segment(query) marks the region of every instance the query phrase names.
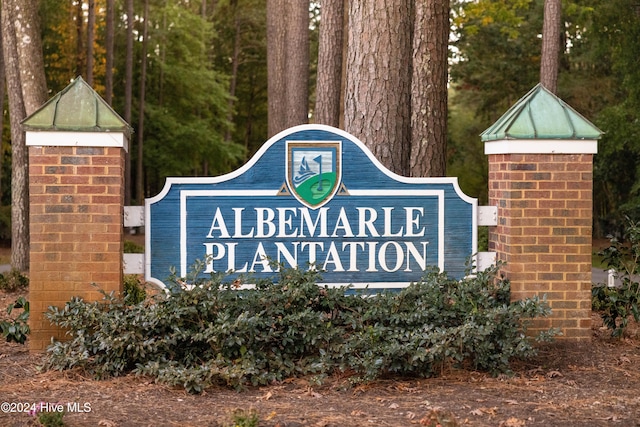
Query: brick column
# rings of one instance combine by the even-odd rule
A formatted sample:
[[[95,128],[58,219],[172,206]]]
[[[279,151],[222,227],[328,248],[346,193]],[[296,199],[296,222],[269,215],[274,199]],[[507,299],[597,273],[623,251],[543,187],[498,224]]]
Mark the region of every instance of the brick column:
[[[101,295],[92,284],[107,292],[113,291],[122,292],[122,272],[124,181],[125,150],[121,147],[73,146],[29,146],[30,234],[30,320],[31,334],[28,347],[32,351],[42,351],[50,344],[51,338],[64,339],[64,332],[52,326],[44,316],[49,306],[62,306],[74,295],[90,301],[102,299]]]
[[[496,251],[498,260],[505,261],[504,272],[511,282],[512,299],[516,299],[545,294],[552,309],[552,317],[535,321],[531,331],[556,327],[562,329],[564,339],[577,340],[588,340],[591,336],[591,285],[593,154],[489,154],[489,205],[498,206],[498,226],[490,228],[489,251]],[[536,141],[528,142],[535,146]]]

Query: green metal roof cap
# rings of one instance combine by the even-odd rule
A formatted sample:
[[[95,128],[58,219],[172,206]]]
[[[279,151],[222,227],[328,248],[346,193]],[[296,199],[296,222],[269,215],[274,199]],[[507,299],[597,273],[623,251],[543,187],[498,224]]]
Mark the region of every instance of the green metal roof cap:
[[[123,132],[129,136],[133,129],[79,76],[64,89],[44,104],[22,122],[25,130],[46,131],[56,130],[67,131],[100,132],[118,131]]]
[[[481,134],[482,141],[487,141],[507,139],[560,139],[565,140],[588,139],[599,139],[603,132],[563,101],[540,84],[538,84],[514,105],[499,119],[491,126]]]

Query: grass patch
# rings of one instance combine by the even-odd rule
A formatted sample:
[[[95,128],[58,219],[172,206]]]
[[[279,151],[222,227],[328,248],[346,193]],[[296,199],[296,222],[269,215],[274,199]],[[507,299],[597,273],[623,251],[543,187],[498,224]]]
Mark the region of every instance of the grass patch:
[[[594,251],[592,254],[592,264],[593,268],[601,269],[604,270],[608,269],[607,263],[605,262],[604,258],[600,253],[600,251]]]

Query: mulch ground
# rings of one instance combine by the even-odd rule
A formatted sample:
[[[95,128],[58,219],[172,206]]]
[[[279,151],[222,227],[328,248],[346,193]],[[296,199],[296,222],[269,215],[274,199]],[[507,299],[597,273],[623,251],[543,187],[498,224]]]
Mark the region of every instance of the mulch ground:
[[[542,348],[534,360],[514,363],[515,376],[495,378],[480,372],[446,369],[440,377],[430,379],[394,378],[356,386],[350,385],[348,378],[336,376],[319,385],[311,378],[294,379],[266,387],[248,388],[240,392],[224,388],[213,388],[200,395],[190,395],[183,390],[154,383],[153,379],[131,376],[98,381],[79,371],[40,372],[44,355],[30,354],[24,345],[0,342],[0,402],[12,402],[15,410],[20,404],[60,404],[71,409],[63,418],[67,426],[231,426],[235,411],[256,412],[262,426],[284,427],[301,426],[397,426],[428,425],[429,418],[438,415],[444,427],[453,425],[518,427],[527,426],[640,426],[640,341],[637,324],[631,324],[627,338],[613,340],[594,313],[592,342],[570,345],[559,342]],[[37,426],[34,418],[25,413],[7,412],[0,411],[0,426]],[[0,307],[6,307],[16,296],[0,294]]]

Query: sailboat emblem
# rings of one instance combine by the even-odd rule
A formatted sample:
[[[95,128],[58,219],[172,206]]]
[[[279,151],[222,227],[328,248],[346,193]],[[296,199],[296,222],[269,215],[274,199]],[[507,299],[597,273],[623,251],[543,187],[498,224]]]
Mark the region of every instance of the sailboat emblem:
[[[318,208],[330,201],[337,191],[341,177],[341,141],[287,141],[287,183],[292,194],[303,204],[313,209]]]

